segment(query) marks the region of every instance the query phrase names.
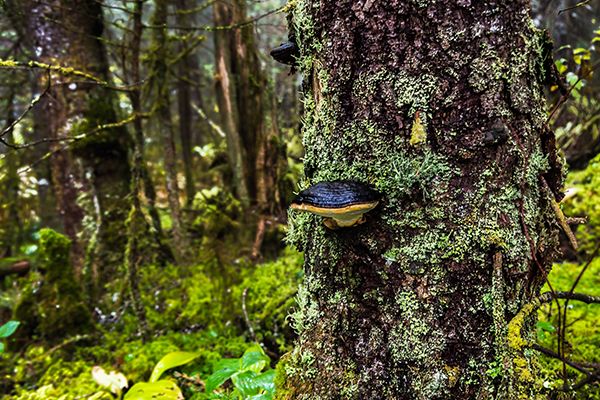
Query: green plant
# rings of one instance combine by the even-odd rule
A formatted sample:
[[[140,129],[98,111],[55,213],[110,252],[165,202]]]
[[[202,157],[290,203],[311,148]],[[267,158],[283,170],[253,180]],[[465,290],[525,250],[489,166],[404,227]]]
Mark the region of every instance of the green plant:
[[[181,352],[171,352],[164,356],[155,367],[148,382],[140,382],[134,385],[125,395],[124,400],[150,400],[158,398],[165,400],[178,400],[183,399],[183,395],[176,383],[170,380],[159,380],[162,374],[169,369],[186,364],[198,357],[199,353]]]
[[[268,367],[270,360],[259,345],[254,345],[246,350],[241,358],[227,359],[223,359],[216,364],[213,373],[206,381],[206,392],[210,393],[230,379],[235,388],[232,394],[232,398],[259,400],[271,400],[274,394],[275,388],[274,384],[275,370],[269,368],[263,372],[264,367]]]
[[[19,321],[9,321],[1,326],[0,327],[0,339],[2,339],[6,338],[10,336],[15,332],[18,327],[20,323]],[[3,342],[0,342],[0,354],[4,352],[4,350],[5,346]]]

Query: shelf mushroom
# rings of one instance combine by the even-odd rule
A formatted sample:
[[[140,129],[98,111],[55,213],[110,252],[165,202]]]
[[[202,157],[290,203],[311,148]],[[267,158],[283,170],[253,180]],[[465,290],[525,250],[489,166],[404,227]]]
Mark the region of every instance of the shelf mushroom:
[[[271,50],[270,54],[273,59],[278,62],[284,64],[292,66],[296,65],[296,60],[299,55],[299,50],[296,44],[292,41],[288,41],[282,43],[277,47]]]
[[[324,225],[331,229],[336,229],[340,227],[349,227],[360,224],[365,222],[364,214],[375,208],[381,199],[381,195],[366,184],[347,180],[338,180],[340,181],[320,182],[300,192],[292,201],[291,208],[295,210],[306,211],[324,217]]]

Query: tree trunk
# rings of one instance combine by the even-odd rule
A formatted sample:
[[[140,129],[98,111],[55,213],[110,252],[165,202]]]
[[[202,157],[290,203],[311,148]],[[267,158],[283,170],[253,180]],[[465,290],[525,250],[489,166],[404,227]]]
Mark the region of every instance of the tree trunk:
[[[130,175],[127,156],[129,144],[129,136],[124,128],[94,130],[100,125],[117,121],[113,105],[114,96],[111,90],[95,82],[73,80],[59,74],[52,74],[48,105],[46,112],[51,138],[63,138],[83,134],[85,138],[71,145],[74,154],[81,159],[85,172],[89,174],[99,209],[99,223],[95,256],[90,263],[97,274],[94,278],[98,285],[114,275],[116,266],[122,263],[126,236],[124,226],[127,214]],[[81,0],[55,0],[49,1],[31,0],[7,1],[7,6],[31,51],[39,62],[67,67],[86,72],[102,80],[108,80],[108,64],[102,43],[99,39],[103,31],[102,9],[100,3]],[[82,213],[76,201],[81,188],[69,151],[60,150],[65,144],[58,142],[54,147],[52,171],[56,195],[64,221],[65,231],[71,240],[76,240],[81,227]],[[40,82],[40,87],[45,87],[45,82]]]
[[[178,65],[179,77],[177,84],[179,124],[182,157],[184,166],[186,205],[190,206],[193,201],[195,193],[195,183],[193,174],[192,151],[192,123],[191,90],[189,80],[189,76],[194,64],[193,59],[193,54],[187,53],[181,60]],[[178,13],[176,20],[177,25],[183,27],[190,27],[189,16],[183,13]],[[186,0],[177,0],[177,11],[185,11],[187,8]],[[185,44],[179,45],[179,51],[185,51]]]
[[[173,246],[177,260],[181,261],[188,250],[187,238],[183,231],[180,208],[179,195],[179,190],[177,182],[177,174],[175,138],[169,99],[169,81],[167,75],[168,45],[166,28],[167,20],[168,2],[164,0],[157,0],[152,22],[154,26],[161,27],[154,30],[153,45],[155,51],[152,60],[151,70],[154,74],[153,85],[158,119],[163,137],[164,161],[167,194],[172,223],[173,239]]]
[[[289,240],[305,251],[305,282],[299,292],[299,309],[293,316],[300,338],[294,351],[282,361],[278,383],[278,398],[333,399],[534,399],[538,393],[531,352],[523,352],[526,340],[534,338],[534,315],[527,306],[538,294],[555,253],[558,232],[550,203],[560,196],[562,178],[552,133],[548,131],[542,89],[545,71],[544,34],[531,26],[528,1],[483,2],[459,1],[367,1],[299,0],[292,9],[295,33],[301,52],[299,67],[304,76],[304,116],[305,174],[312,184],[326,180],[349,179],[373,185],[384,197],[363,225],[331,231],[317,215],[292,213]],[[544,190],[543,179],[554,192]]]
[[[236,30],[216,30],[214,34],[215,42],[215,61],[216,71],[215,78],[217,100],[223,128],[226,135],[227,147],[230,167],[232,171],[233,187],[243,205],[248,206],[251,202],[246,169],[246,156],[240,128],[240,119],[237,95],[237,73],[238,63],[236,50],[241,43],[236,42]],[[213,7],[214,26],[221,27],[233,24],[233,4],[231,0],[220,2],[215,2]]]

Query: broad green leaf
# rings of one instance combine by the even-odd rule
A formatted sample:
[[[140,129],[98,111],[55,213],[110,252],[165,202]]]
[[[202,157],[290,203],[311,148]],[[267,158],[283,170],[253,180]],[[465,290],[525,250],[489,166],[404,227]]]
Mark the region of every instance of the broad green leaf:
[[[259,394],[259,389],[256,384],[255,379],[257,375],[254,371],[249,370],[233,375],[231,378],[234,385],[237,390],[241,393],[243,398],[254,395]]]
[[[274,369],[269,369],[263,373],[256,376],[254,380],[256,385],[267,392],[273,394],[275,393],[275,385],[274,383],[276,372]]]
[[[124,400],[154,400],[158,399],[163,400],[183,400],[184,398],[182,393],[178,386],[174,382],[167,380],[162,380],[155,382],[143,382],[135,384],[124,396]]]
[[[241,371],[251,370],[259,374],[269,362],[270,360],[268,356],[264,352],[260,346],[256,345],[247,349],[242,356],[242,360]]]
[[[0,353],[3,353],[4,351],[4,343],[0,342]]]
[[[156,364],[149,380],[149,382],[156,382],[165,371],[172,368],[183,365],[188,363],[194,359],[199,356],[199,353],[185,352],[173,352],[166,355]]]
[[[0,338],[5,338],[13,334],[16,330],[20,323],[19,321],[9,321],[1,326],[0,327]]]
[[[225,359],[217,363],[215,372],[206,379],[205,384],[205,388],[207,393],[211,393],[215,389],[221,385],[235,374],[239,372],[240,359]]]
[[[253,371],[247,371],[237,374],[232,377],[232,381],[235,387],[243,394],[244,398],[248,396],[254,396],[266,392],[274,395],[274,384],[275,370],[270,370],[262,374],[258,374]]]

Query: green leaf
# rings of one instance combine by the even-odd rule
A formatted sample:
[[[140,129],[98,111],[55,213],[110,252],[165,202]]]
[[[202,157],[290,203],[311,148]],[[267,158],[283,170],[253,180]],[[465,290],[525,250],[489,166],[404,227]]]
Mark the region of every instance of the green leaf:
[[[172,368],[186,364],[190,362],[194,359],[199,356],[200,353],[184,352],[171,352],[166,355],[158,362],[154,368],[150,378],[148,382],[156,382],[165,371]]]
[[[166,400],[183,400],[184,398],[182,393],[178,386],[174,382],[167,380],[162,380],[154,382],[143,382],[135,384],[124,396],[124,400],[153,400],[157,399]]]
[[[0,354],[4,352],[4,343],[0,342]]]
[[[273,399],[273,395],[268,393],[264,394],[260,394],[252,396],[246,397],[245,400],[271,400]]]
[[[258,391],[259,389],[256,384],[255,379],[257,375],[254,371],[248,371],[237,373],[239,374],[234,374],[231,378],[234,385],[242,395],[243,398],[254,395],[259,394]]]
[[[556,331],[556,330],[552,323],[547,321],[538,321],[537,324],[537,328],[544,331],[552,332]]]
[[[221,385],[235,374],[239,372],[240,366],[240,359],[223,359],[215,365],[215,372],[207,378],[205,384],[205,388],[207,393],[211,393],[215,389]]]
[[[270,360],[268,356],[264,352],[260,346],[254,345],[245,351],[242,357],[241,371],[251,370],[259,374],[269,362]]]
[[[271,394],[275,394],[275,385],[274,383],[276,372],[274,369],[270,369],[259,375],[255,377],[255,381],[256,385],[260,388]]]
[[[9,321],[1,326],[0,327],[0,338],[5,338],[13,334],[16,330],[20,323],[19,321]]]
[[[272,369],[261,374],[258,374],[253,371],[246,371],[232,376],[232,381],[235,387],[243,394],[244,398],[261,394],[265,392],[269,394],[274,394],[275,388],[274,386],[275,370]]]

